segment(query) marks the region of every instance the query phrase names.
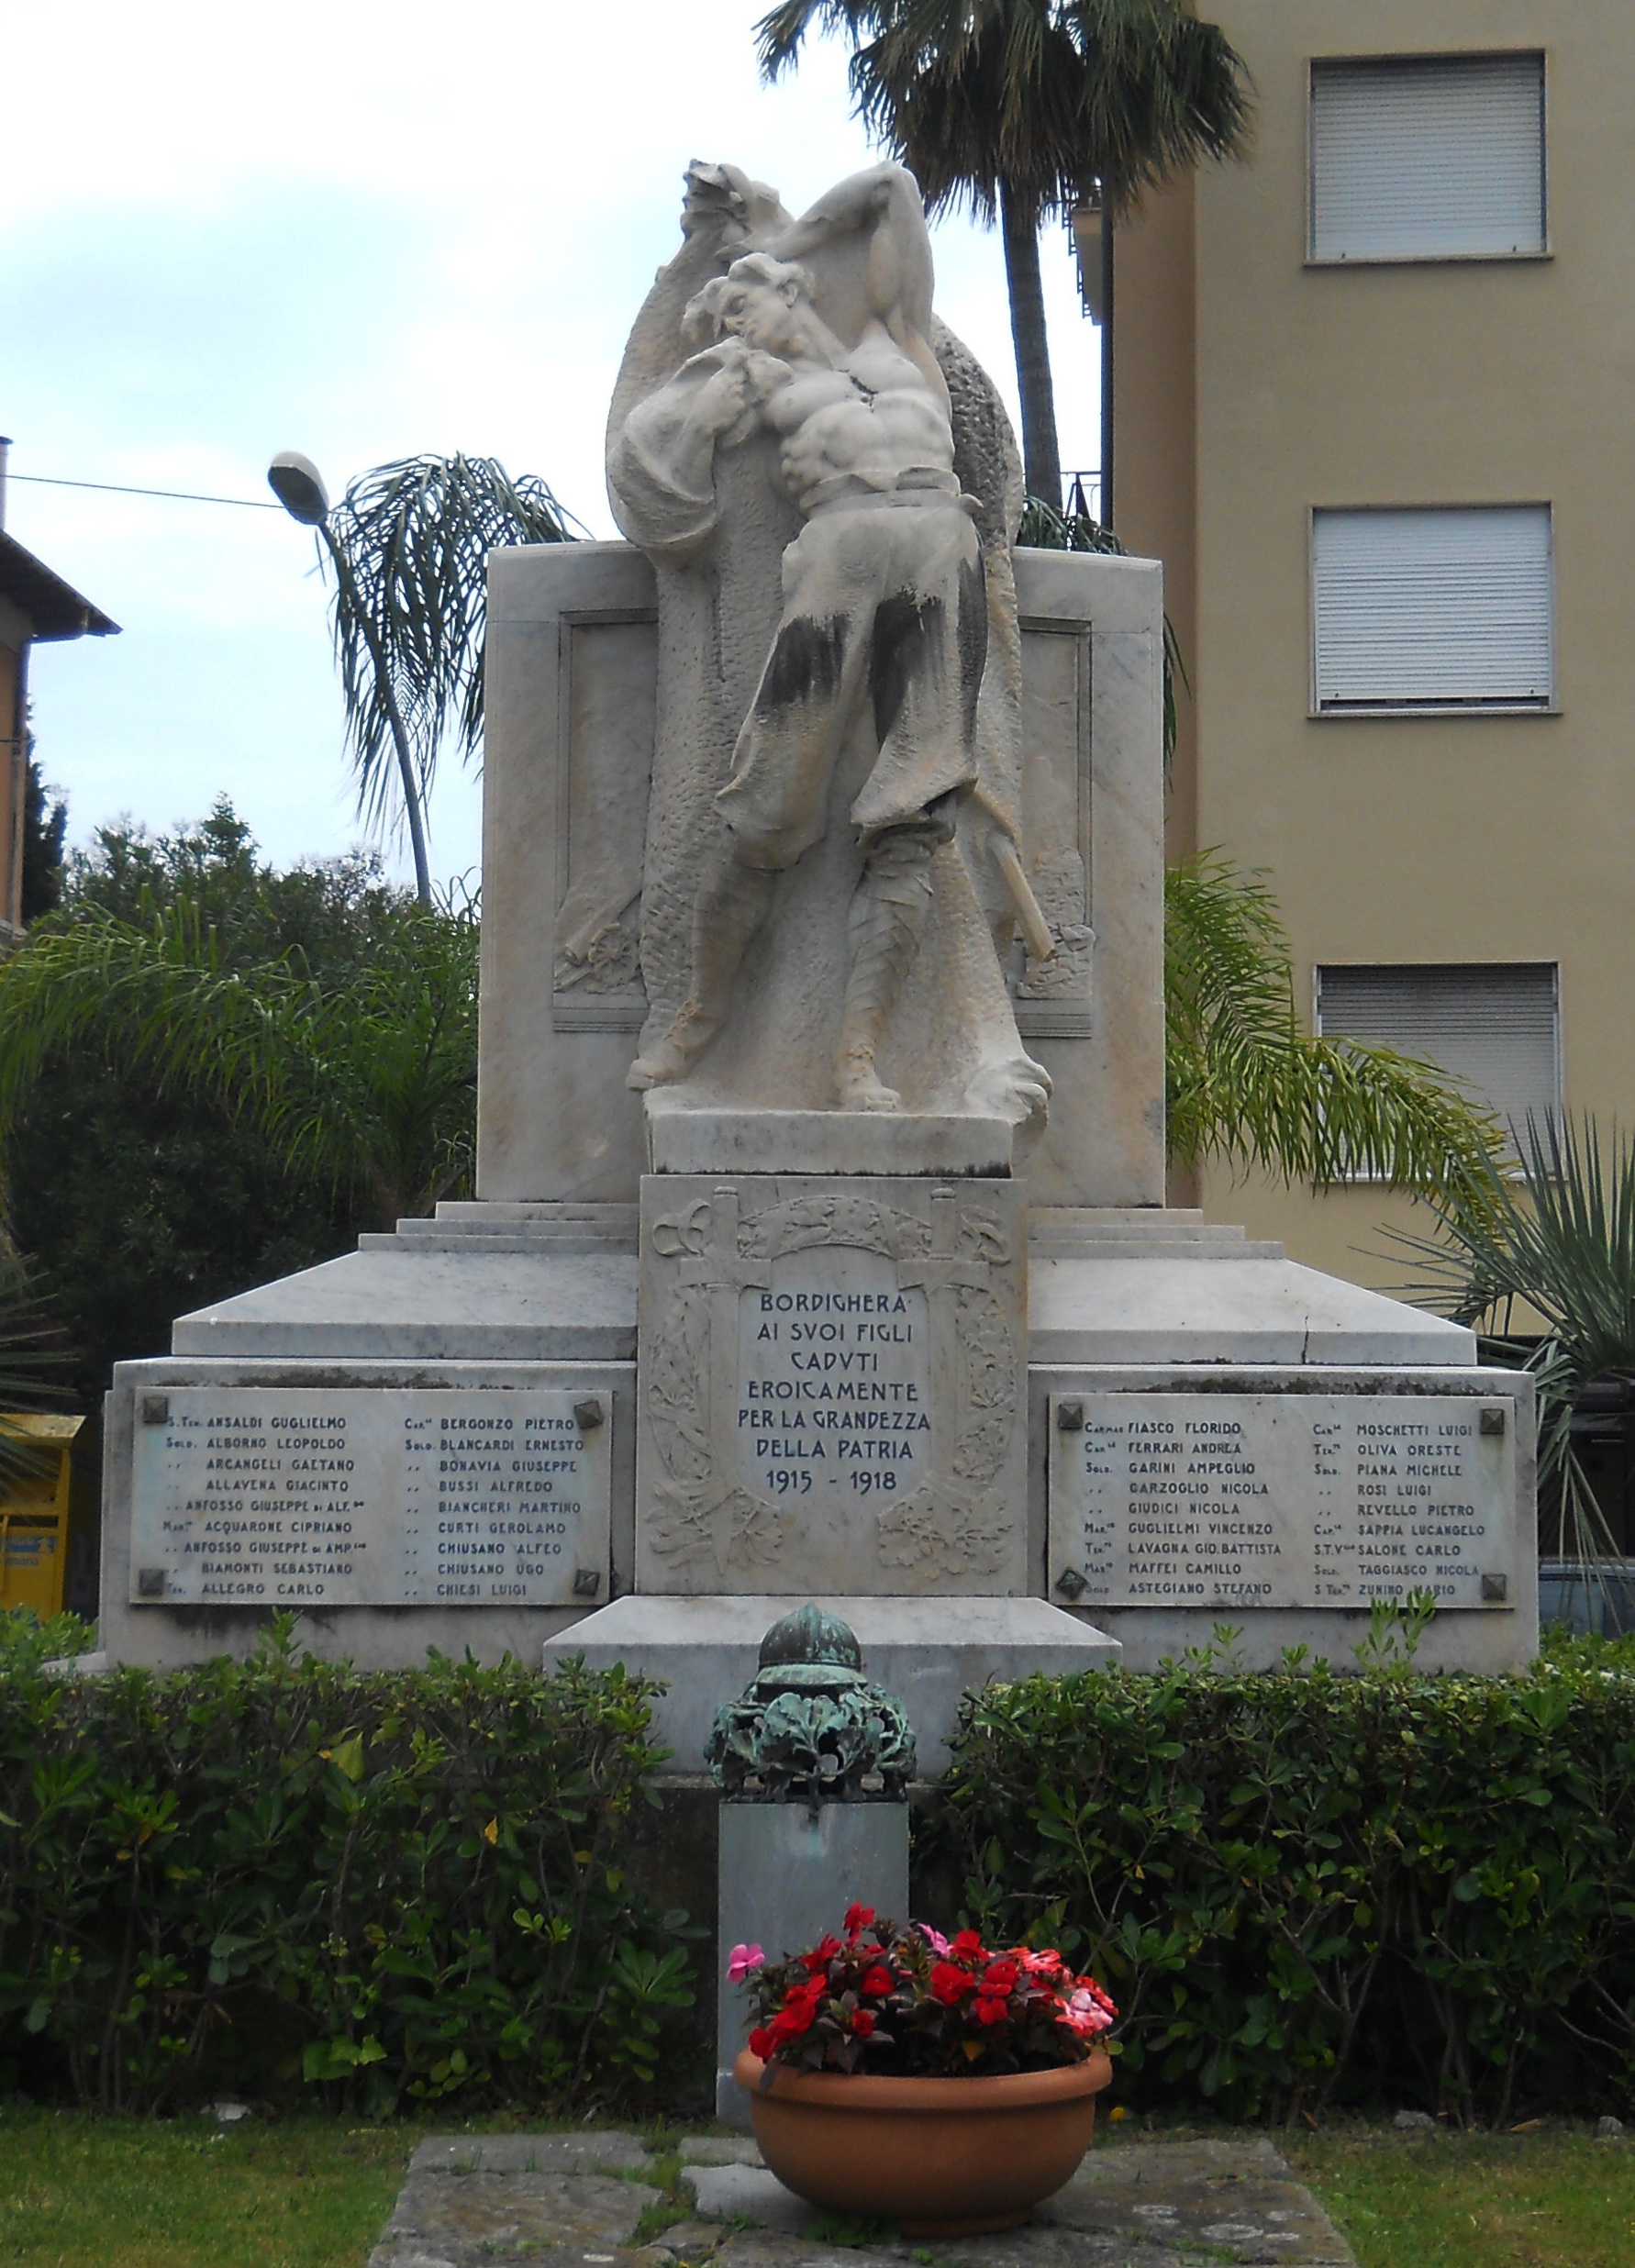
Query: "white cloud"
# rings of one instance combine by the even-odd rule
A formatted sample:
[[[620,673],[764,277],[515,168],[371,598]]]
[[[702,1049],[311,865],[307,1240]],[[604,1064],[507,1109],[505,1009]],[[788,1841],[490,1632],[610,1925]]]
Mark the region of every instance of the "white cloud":
[[[91,0],[74,9],[13,12],[6,78],[28,96],[9,109],[0,259],[0,423],[16,437],[13,470],[259,498],[272,451],[295,445],[317,459],[335,490],[364,466],[423,450],[467,449],[542,474],[596,535],[611,534],[599,469],[606,404],[629,322],[675,238],[681,172],[691,156],[727,157],[777,184],[796,208],[869,154],[849,110],[844,52],[818,45],[795,77],[768,91],[758,84],[750,30],[766,0],[628,0],[616,11],[554,0],[473,0],[457,12],[419,0],[303,0],[230,14],[199,0],[157,0],[147,11]],[[33,677],[39,753],[49,777],[69,790],[73,838],[123,811],[159,826],[198,815],[224,789],[280,861],[341,849],[358,834],[341,758],[341,718],[309,538],[283,517],[17,484],[10,490],[8,528],[124,625],[120,639],[37,650]],[[1015,397],[998,240],[951,222],[938,228],[939,307]],[[1045,268],[1064,461],[1093,464],[1098,456],[1094,333],[1078,314],[1070,254],[1047,243]],[[479,789],[450,763],[431,808],[435,865],[448,874],[476,864]]]

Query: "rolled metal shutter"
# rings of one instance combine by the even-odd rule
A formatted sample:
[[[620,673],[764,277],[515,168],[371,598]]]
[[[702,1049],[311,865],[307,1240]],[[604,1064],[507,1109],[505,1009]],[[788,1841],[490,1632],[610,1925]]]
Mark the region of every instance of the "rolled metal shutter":
[[[1309,255],[1316,261],[1382,260],[1537,253],[1546,249],[1543,118],[1544,66],[1541,53],[1526,51],[1475,56],[1313,61],[1311,67]]]
[[[1547,505],[1316,511],[1312,529],[1316,707],[1319,710],[1548,706],[1552,699],[1552,588],[1551,514]]]
[[[1555,963],[1326,966],[1318,971],[1318,1020],[1320,1032],[1390,1046],[1404,1054],[1429,1061],[1454,1078],[1519,1134],[1529,1115],[1540,1122],[1560,1108],[1558,974]]]

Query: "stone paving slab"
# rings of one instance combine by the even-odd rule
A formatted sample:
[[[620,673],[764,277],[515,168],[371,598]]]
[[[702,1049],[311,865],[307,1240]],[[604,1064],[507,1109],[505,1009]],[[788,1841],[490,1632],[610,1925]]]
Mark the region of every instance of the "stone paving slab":
[[[662,2201],[662,2192],[645,2184],[593,2174],[533,2172],[410,2172],[368,2268],[420,2268],[417,2254],[443,2268],[499,2268],[515,2259],[532,2268],[599,2268],[615,2263],[621,2248],[628,2248],[644,2209]]]
[[[439,2137],[422,2145],[370,2268],[867,2268],[867,2260],[934,2268],[1197,2268],[1200,2259],[1266,2268],[1355,2268],[1352,2254],[1320,2207],[1266,2137],[1104,2143],[1025,2228],[984,2237],[910,2240],[895,2237],[860,2245],[774,2180],[751,2142],[727,2138],[687,2138],[682,2183],[696,2215],[642,2248],[631,2241],[644,2208],[662,2200],[656,2186],[593,2172],[591,2167],[646,2163],[637,2137],[595,2133],[561,2136]]]
[[[684,2163],[712,2166],[731,2165],[761,2165],[762,2162],[759,2149],[753,2140],[746,2138],[720,2136],[684,2137],[680,2145],[679,2154]]]
[[[461,2174],[478,2172],[504,2174],[525,2173],[594,2174],[604,2168],[638,2171],[649,2162],[646,2146],[637,2135],[620,2131],[594,2130],[554,2134],[432,2135],[419,2144],[409,2162],[411,2174],[443,2172]]]

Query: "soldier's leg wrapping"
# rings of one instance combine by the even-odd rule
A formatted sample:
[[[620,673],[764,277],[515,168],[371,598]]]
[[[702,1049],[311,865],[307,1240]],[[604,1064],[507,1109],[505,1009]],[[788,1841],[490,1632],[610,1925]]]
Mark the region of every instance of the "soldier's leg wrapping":
[[[747,949],[763,923],[770,908],[774,875],[770,869],[744,864],[730,830],[723,827],[713,843],[695,903],[692,948],[693,974],[690,993],[666,1033],[632,1063],[626,1084],[639,1091],[681,1079],[719,1028],[731,1005],[735,980]]]
[[[894,1111],[901,1098],[878,1079],[875,1058],[888,1020],[914,960],[933,895],[929,868],[938,842],[947,830],[929,822],[891,829],[872,843],[848,912],[849,970],[836,1062],[836,1084],[842,1108]]]

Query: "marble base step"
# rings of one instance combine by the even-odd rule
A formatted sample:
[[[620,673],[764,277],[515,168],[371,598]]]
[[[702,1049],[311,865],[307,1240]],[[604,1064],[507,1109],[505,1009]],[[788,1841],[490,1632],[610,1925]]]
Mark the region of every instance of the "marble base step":
[[[916,1732],[920,1775],[935,1776],[947,1770],[960,1698],[965,1691],[1040,1672],[1054,1674],[1109,1665],[1121,1651],[1102,1630],[1038,1597],[825,1596],[815,1602],[848,1623],[862,1643],[865,1673],[902,1701]],[[716,1707],[740,1694],[756,1670],[760,1644],[768,1629],[801,1600],[780,1595],[707,1596],[636,1594],[613,1601],[546,1645],[545,1667],[581,1652],[591,1668],[606,1669],[620,1662],[631,1673],[668,1681],[669,1692],[654,1705],[654,1737],[673,1751],[670,1770],[698,1772]]]

